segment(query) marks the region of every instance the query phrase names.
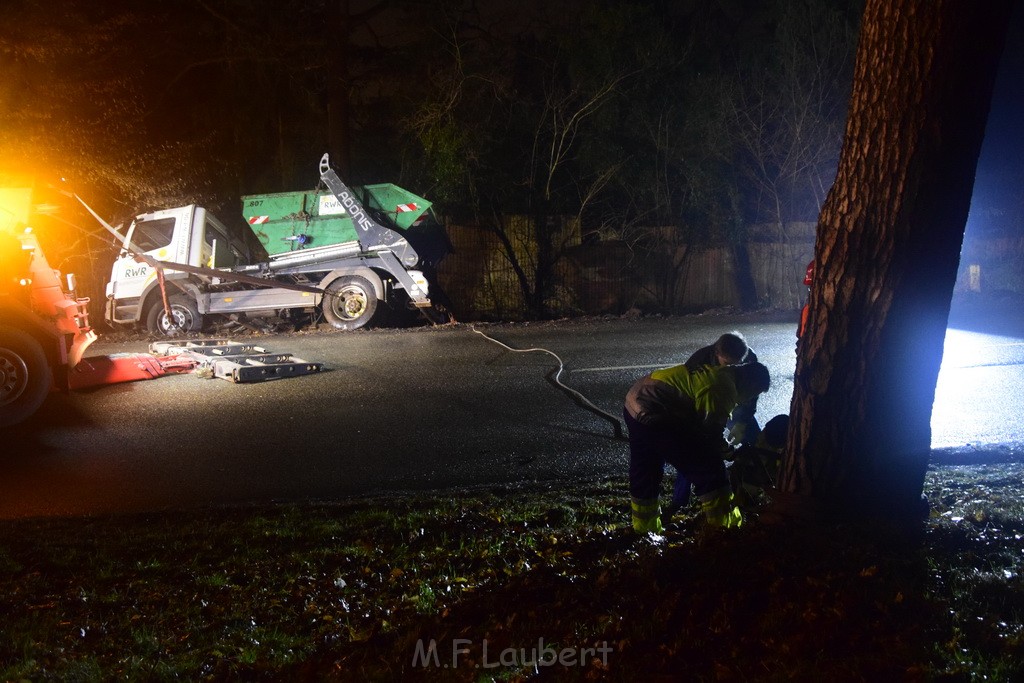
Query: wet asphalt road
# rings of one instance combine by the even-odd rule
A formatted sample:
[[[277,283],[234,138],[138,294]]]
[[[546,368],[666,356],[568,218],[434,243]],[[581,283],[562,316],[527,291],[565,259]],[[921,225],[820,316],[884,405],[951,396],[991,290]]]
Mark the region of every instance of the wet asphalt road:
[[[664,319],[616,319],[532,324],[306,333],[244,338],[275,351],[326,364],[329,372],[249,385],[182,375],[53,396],[30,421],[0,433],[0,518],[107,513],[277,501],[323,501],[368,494],[626,474],[628,449],[604,411],[618,420],[623,396],[632,382],[651,369],[676,363],[726,330],[740,329],[773,375],[773,388],[758,403],[761,421],[789,410],[795,361],[794,316],[696,316]],[[1024,388],[1024,339],[966,324],[947,335],[947,356],[937,393],[932,439],[935,448],[1024,443],[1020,403],[1005,400]],[[477,332],[517,349],[545,348],[564,362],[561,380],[595,405],[585,409],[551,381],[559,361],[546,352],[511,352]],[[146,352],[147,342],[109,343],[98,342],[88,355]]]

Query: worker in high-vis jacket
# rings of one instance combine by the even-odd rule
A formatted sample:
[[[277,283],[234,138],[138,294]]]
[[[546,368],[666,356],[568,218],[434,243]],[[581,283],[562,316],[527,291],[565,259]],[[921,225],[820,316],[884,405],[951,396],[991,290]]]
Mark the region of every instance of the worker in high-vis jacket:
[[[724,436],[725,425],[734,409],[768,390],[770,383],[770,374],[763,364],[755,362],[739,365],[705,366],[692,370],[683,365],[656,370],[635,383],[626,396],[624,412],[630,443],[630,484],[633,529],[639,533],[662,533],[662,528],[659,496],[665,463],[670,464],[692,484],[707,521],[714,526],[735,527],[742,523],[742,515],[734,501],[723,458],[731,449]]]
[[[733,365],[758,362],[758,356],[748,345],[742,334],[736,330],[722,335],[712,344],[698,349],[684,363],[691,372],[705,365],[716,366]],[[734,446],[756,446],[760,432],[760,427],[756,418],[757,400],[756,395],[753,399],[739,404],[733,411],[726,425],[727,440]],[[664,524],[676,513],[689,505],[691,489],[691,483],[677,472],[672,500],[663,511],[662,520]]]

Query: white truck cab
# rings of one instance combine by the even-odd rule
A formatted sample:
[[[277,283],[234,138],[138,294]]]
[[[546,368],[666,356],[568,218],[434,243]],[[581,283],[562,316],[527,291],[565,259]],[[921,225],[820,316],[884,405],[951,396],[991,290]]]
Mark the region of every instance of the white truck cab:
[[[147,321],[152,308],[158,303],[162,309],[162,300],[158,293],[159,287],[157,269],[129,254],[133,248],[157,260],[199,267],[228,269],[247,260],[244,248],[237,240],[232,240],[229,230],[215,217],[196,204],[138,215],[128,229],[119,255],[112,266],[111,277],[106,287],[106,318],[108,322],[123,324]],[[178,281],[182,286],[176,289],[173,285],[168,291],[189,293],[190,276],[183,272],[167,270],[164,275],[168,283]],[[199,297],[192,291],[192,300],[198,303]]]

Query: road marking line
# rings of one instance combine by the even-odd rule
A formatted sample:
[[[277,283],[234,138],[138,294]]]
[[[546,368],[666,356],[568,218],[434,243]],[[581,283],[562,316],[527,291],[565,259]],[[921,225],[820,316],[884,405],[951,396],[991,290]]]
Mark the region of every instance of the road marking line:
[[[654,364],[652,365],[613,366],[602,367],[584,368],[572,369],[571,372],[599,372],[608,371],[629,370],[638,369],[659,368],[670,367],[672,364]]]

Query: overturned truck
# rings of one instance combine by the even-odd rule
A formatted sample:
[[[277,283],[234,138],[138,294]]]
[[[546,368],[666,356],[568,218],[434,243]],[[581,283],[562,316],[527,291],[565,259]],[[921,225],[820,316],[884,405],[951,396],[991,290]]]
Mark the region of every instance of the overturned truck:
[[[213,317],[294,319],[298,315],[319,315],[337,329],[350,330],[380,322],[388,312],[412,307],[436,324],[450,321],[450,312],[438,300],[444,296],[436,282],[436,266],[451,249],[443,229],[433,213],[429,201],[391,183],[348,188],[331,167],[326,153],[319,162],[320,190],[242,196],[242,214],[255,240],[242,239],[202,207],[191,205],[137,215],[126,232],[106,289],[105,319],[113,325],[144,325],[154,334],[169,336],[200,330]]]

